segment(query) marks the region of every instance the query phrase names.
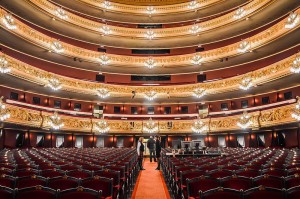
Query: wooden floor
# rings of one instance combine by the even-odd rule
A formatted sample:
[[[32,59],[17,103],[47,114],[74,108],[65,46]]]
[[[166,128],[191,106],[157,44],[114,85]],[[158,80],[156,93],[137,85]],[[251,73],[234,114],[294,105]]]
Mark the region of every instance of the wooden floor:
[[[162,172],[154,169],[157,167],[157,163],[155,162],[150,163],[150,162],[149,158],[146,158],[143,165],[146,170],[140,171],[131,199],[169,199],[171,198],[168,191],[165,183],[163,177]]]

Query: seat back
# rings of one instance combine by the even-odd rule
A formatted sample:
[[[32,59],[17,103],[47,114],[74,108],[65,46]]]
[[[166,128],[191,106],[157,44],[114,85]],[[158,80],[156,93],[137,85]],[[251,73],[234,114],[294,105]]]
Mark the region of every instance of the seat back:
[[[16,192],[16,199],[56,199],[57,195],[57,191],[53,189],[46,187],[38,186],[34,186],[36,187],[32,187],[20,189],[19,188]]]
[[[75,188],[78,186],[78,180],[75,178],[64,176],[62,177],[58,177],[50,179],[48,185],[51,188],[57,190],[57,189],[64,190],[68,189]]]
[[[77,188],[68,189],[60,192],[59,195],[59,199],[101,199],[101,191],[97,191],[90,189],[81,187],[77,187]]]
[[[188,178],[187,183],[187,187],[188,197],[197,197],[199,192],[200,191],[204,192],[205,191],[216,188],[220,186],[220,182],[216,179],[203,176],[189,180]]]
[[[10,199],[14,198],[14,190],[10,188],[4,186],[0,186],[0,198],[3,199]]]
[[[285,199],[285,192],[282,190],[281,189],[269,188],[263,186],[259,186],[248,190],[244,192],[244,199],[264,199],[268,198],[273,199]]]
[[[300,197],[300,186],[296,186],[296,187],[291,188],[286,191],[286,198],[289,199],[299,199]]]
[[[98,191],[102,191],[103,198],[104,197],[112,197],[113,193],[113,179],[103,178],[104,177],[95,176],[95,177],[83,180],[81,185],[86,188],[92,189]]]
[[[219,188],[212,189],[205,192],[200,191],[200,198],[203,199],[242,199],[242,196],[243,192],[241,191],[236,190],[228,189],[221,187],[217,187]]]
[[[235,190],[246,190],[252,188],[252,179],[245,177],[231,176],[233,177],[229,177],[222,179],[221,183],[224,188],[227,188]]]

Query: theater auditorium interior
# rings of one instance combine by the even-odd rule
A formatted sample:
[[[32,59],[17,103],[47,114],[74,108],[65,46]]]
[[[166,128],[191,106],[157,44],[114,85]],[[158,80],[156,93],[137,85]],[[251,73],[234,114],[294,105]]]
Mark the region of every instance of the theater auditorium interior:
[[[0,0],[0,199],[300,199],[300,0]]]

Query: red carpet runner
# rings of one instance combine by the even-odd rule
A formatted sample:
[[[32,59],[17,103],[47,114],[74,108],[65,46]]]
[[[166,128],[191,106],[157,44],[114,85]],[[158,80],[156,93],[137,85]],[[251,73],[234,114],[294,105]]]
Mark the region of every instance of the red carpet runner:
[[[144,159],[144,168],[147,170],[141,171],[140,172],[131,199],[170,199],[170,196],[163,178],[162,172],[154,169],[157,167],[157,163],[155,162],[150,163],[149,158]]]

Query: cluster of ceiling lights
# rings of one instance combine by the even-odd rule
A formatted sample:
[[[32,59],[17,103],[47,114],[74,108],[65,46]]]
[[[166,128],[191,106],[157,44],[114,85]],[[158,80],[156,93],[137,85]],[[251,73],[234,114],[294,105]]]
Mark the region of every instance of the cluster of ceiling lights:
[[[251,126],[253,122],[251,121],[251,117],[245,110],[237,123],[238,126],[243,129],[246,129]]]
[[[240,53],[244,53],[248,51],[249,51],[249,50],[251,47],[251,43],[248,41],[245,40],[241,41],[238,47],[237,51]]]
[[[147,29],[149,30],[146,30],[145,34],[145,38],[149,39],[150,40],[154,39],[155,37],[155,32],[151,29]]]
[[[107,121],[102,117],[99,121],[95,123],[95,128],[98,132],[102,134],[105,133],[109,132],[110,128]]]
[[[104,88],[101,88],[97,90],[97,94],[100,98],[104,99],[110,96],[110,94],[109,90],[108,90]]]
[[[62,88],[62,84],[58,79],[54,78],[52,78],[48,79],[48,81],[47,86],[51,88],[52,90],[56,91],[61,89]]]
[[[11,70],[8,62],[4,56],[1,56],[0,59],[0,73],[5,73],[3,74],[8,73],[11,71]]]
[[[198,97],[196,98],[201,98],[202,97],[206,94],[206,90],[202,88],[198,88],[193,91],[193,96]]]
[[[104,0],[102,4],[105,9],[112,9],[113,6],[112,6],[111,2],[105,0],[105,2]]]
[[[52,129],[57,130],[61,129],[64,125],[64,124],[61,120],[61,119],[58,114],[57,112],[53,112],[55,113],[51,116],[49,118],[48,124]]]
[[[300,73],[300,56],[298,55],[292,63],[291,66],[290,71],[294,73]]]
[[[156,60],[154,60],[154,59],[150,57],[151,58],[149,58],[144,62],[144,66],[145,66],[149,69],[150,69],[154,68],[157,64]]]
[[[55,12],[55,15],[61,19],[65,20],[68,19],[68,16],[66,12],[64,12],[66,11],[61,8],[57,8]]]
[[[292,118],[296,119],[296,120],[300,121],[300,99],[297,95],[297,103],[296,103],[294,111],[292,113]]]
[[[147,133],[157,133],[159,129],[158,125],[154,120],[153,122],[152,118],[149,118],[149,120],[145,122],[143,122],[143,131]]]
[[[11,14],[6,14],[5,16],[4,14],[3,20],[2,18],[4,24],[8,29],[13,30],[17,29],[17,26],[14,19]]]
[[[191,60],[191,63],[194,65],[201,65],[202,64],[202,60],[203,60],[202,56],[198,54],[197,54],[193,56]]]
[[[106,24],[100,27],[100,30],[104,35],[108,35],[112,33],[110,32],[112,32],[110,27]]]
[[[194,122],[191,128],[194,133],[206,133],[204,132],[208,131],[209,128],[208,127],[200,118],[199,116]]]
[[[63,53],[64,51],[64,49],[62,43],[58,40],[56,40],[52,42],[51,45],[51,50],[52,50],[57,53]]]
[[[292,12],[288,17],[288,18],[285,24],[285,28],[291,29],[292,28],[293,28],[298,24],[300,19],[299,14]]]
[[[195,9],[199,7],[199,5],[198,1],[194,0],[193,0],[189,2],[188,7],[190,9]]]
[[[241,83],[240,82],[239,88],[243,90],[247,90],[251,88],[253,85],[253,84],[252,80],[253,82],[252,78],[248,77],[246,78],[244,78]]]
[[[9,118],[10,118],[10,114],[6,108],[6,107],[3,101],[3,97],[4,96],[0,97],[0,120],[1,122]]]
[[[189,31],[190,33],[196,35],[194,34],[198,34],[201,30],[201,27],[197,24],[194,24]]]
[[[111,61],[109,57],[105,54],[104,54],[100,56],[99,59],[99,63],[102,65],[108,65],[110,62]]]
[[[151,18],[151,15],[155,13],[156,11],[156,9],[152,6],[147,6],[146,8],[146,12]]]
[[[238,8],[234,14],[234,19],[240,19],[246,15],[246,12],[244,8],[240,7],[241,8]]]
[[[147,91],[149,92],[145,92],[144,95],[147,100],[152,101],[157,98],[157,92],[153,91]]]

